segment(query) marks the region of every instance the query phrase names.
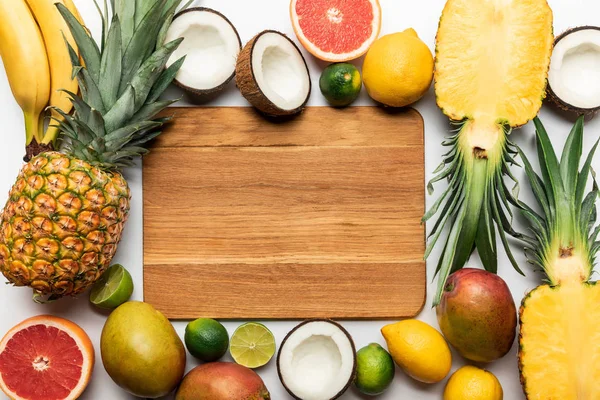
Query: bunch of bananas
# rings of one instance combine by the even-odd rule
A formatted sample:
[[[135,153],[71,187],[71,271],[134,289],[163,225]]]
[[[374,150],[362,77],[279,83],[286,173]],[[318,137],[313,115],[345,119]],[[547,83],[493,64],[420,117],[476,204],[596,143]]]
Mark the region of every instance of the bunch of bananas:
[[[69,29],[55,5],[62,2],[80,21],[82,21],[72,0],[0,0],[0,14],[2,18],[0,25],[0,53],[13,95],[24,113],[27,145],[51,147],[58,133],[55,122],[50,121],[46,130],[44,128],[47,117],[59,118],[58,113],[50,111],[52,106],[61,109],[66,113],[70,112],[72,105],[68,95],[63,90],[77,93],[78,87],[77,81],[73,79],[71,57],[79,54],[70,54],[66,41],[77,51],[77,47]]]

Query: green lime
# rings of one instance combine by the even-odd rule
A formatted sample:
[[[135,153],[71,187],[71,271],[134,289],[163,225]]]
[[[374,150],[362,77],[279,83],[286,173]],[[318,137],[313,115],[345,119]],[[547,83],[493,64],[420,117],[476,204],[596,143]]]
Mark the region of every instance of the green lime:
[[[215,319],[201,318],[189,323],[186,327],[184,338],[187,349],[192,355],[202,361],[209,362],[215,361],[221,358],[227,351],[229,344],[229,336],[225,327]]]
[[[395,372],[395,368],[393,360],[390,354],[378,344],[372,343],[360,349],[357,353],[357,375],[355,384],[359,391],[368,395],[378,395],[384,392],[390,385],[393,379]]]
[[[235,362],[249,368],[258,368],[268,363],[275,353],[276,348],[274,336],[270,330],[260,323],[250,322],[242,325],[236,329],[231,339],[230,352]]]
[[[132,278],[129,272],[121,264],[115,264],[108,268],[98,281],[94,285],[90,293],[90,302],[98,307],[106,309],[113,309],[128,301],[133,292],[134,286]]]
[[[347,106],[356,100],[360,93],[362,86],[362,80],[359,71],[354,65],[347,63],[334,63],[325,68],[320,77],[320,88],[323,95],[330,104],[337,107]]]

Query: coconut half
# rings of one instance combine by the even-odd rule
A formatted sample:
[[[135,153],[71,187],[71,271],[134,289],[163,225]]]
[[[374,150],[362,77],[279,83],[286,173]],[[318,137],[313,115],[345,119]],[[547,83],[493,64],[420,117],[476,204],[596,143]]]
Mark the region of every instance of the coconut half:
[[[556,38],[548,79],[548,90],[550,98],[562,108],[580,114],[594,112],[600,109],[600,27],[582,26],[567,31]]]
[[[167,63],[167,68],[183,56],[187,56],[175,78],[174,83],[188,92],[201,96],[220,92],[234,77],[236,60],[241,48],[241,41],[237,31],[230,21],[222,14],[212,9],[201,7],[187,9],[177,14],[166,33],[165,42],[169,42],[175,39],[183,37],[184,39],[181,44],[170,57]]]
[[[348,332],[340,325],[332,321],[319,319],[305,321],[292,330],[283,341],[278,354],[277,363],[279,377],[284,387],[297,400],[333,400],[341,396],[350,386],[355,378],[356,368],[356,350],[352,339]]]
[[[238,58],[236,69],[236,83],[242,94],[252,105],[265,114],[273,116],[280,116],[296,114],[304,108],[309,98],[311,90],[311,84],[308,66],[298,47],[285,35],[277,31],[267,30],[256,35],[244,48]]]

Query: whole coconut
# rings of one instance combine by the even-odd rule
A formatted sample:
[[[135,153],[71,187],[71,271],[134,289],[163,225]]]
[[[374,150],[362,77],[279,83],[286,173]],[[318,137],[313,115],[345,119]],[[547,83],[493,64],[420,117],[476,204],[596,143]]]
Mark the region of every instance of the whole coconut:
[[[243,366],[234,363],[226,362],[215,362],[201,365],[195,368],[186,375],[177,392],[176,396],[176,400],[270,400],[270,395],[260,376],[253,371]]]
[[[184,345],[171,324],[165,316],[147,303],[133,301],[125,303],[112,312],[106,322],[101,335],[101,356],[106,371],[116,384],[135,396],[146,398],[157,398],[167,395],[175,389],[181,380],[185,371],[186,357]]]
[[[440,303],[436,309],[439,325],[445,337],[458,351],[464,357],[475,362],[490,362],[502,357],[508,353],[512,346],[516,335],[517,317],[516,308],[512,295],[505,281],[497,275],[480,269],[465,268],[453,274],[448,278]]]

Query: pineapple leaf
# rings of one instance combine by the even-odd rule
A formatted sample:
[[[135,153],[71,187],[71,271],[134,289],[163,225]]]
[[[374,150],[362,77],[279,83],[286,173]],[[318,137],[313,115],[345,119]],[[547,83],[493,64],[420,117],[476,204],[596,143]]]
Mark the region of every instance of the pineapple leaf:
[[[63,39],[67,47],[70,59],[72,66],[73,66],[72,71],[71,79],[73,79],[77,77],[83,67],[80,64],[79,56],[75,50],[68,41],[63,32]]]
[[[134,88],[136,97],[135,102],[135,108],[138,109],[144,105],[152,87],[163,70],[168,59],[183,40],[183,38],[178,39],[168,43],[152,54],[142,65],[130,83]]]
[[[112,132],[105,136],[105,141],[109,142],[129,137],[130,139],[133,138],[134,134],[139,131],[150,129],[158,127],[162,125],[162,123],[153,121],[146,121],[136,124],[131,124],[119,129]]]
[[[138,69],[146,58],[148,51],[154,49],[156,39],[160,25],[161,11],[164,4],[165,0],[158,0],[142,20],[136,27],[132,37],[125,50],[122,66],[122,75],[119,93],[124,92]]]
[[[119,88],[121,71],[121,31],[119,18],[116,14],[113,18],[102,55],[101,64],[99,84],[99,88],[103,103],[107,109],[116,103]]]
[[[131,85],[128,85],[127,89],[114,105],[104,116],[107,131],[111,132],[121,126],[133,116],[135,112],[135,91]]]
[[[545,215],[547,219],[551,219],[552,215],[549,202],[546,195],[546,191],[544,189],[544,184],[542,180],[533,169],[531,164],[528,159],[526,155],[519,149],[521,159],[523,160],[524,165],[526,174],[530,182],[531,187],[535,197],[542,208]]]
[[[475,238],[475,245],[477,249],[481,260],[484,267],[488,272],[497,273],[497,251],[495,231],[493,227],[493,220],[489,211],[489,203],[490,199],[488,197],[489,190],[487,188],[482,206],[482,212],[480,213],[479,220],[478,233]]]
[[[98,138],[104,138],[105,134],[104,126],[105,126],[103,118],[101,114],[97,110],[91,109],[90,113],[90,117],[88,123],[81,121],[83,125],[87,126],[94,135]]]
[[[443,229],[453,212],[458,209],[462,208],[465,200],[465,196],[463,192],[464,186],[461,181],[458,191],[452,192],[451,196],[446,203],[442,211],[441,217],[436,222],[429,236],[432,237],[425,251],[424,260],[428,257],[435,246]]]
[[[183,64],[185,60],[185,56],[183,56],[163,71],[156,81],[149,94],[147,100],[148,103],[154,102],[158,100],[160,96],[172,82],[177,74],[180,68]]]
[[[96,43],[71,12],[61,3],[56,3],[56,6],[63,17],[69,28],[78,47],[80,53],[85,62],[86,68],[94,80],[98,79],[100,71],[100,59],[101,61],[100,51]]]
[[[599,193],[595,189],[588,193],[581,205],[580,218],[580,228],[581,232],[589,232],[590,222],[592,222],[592,227],[593,225],[592,219],[595,219],[595,215],[596,209],[595,204]]]
[[[122,39],[121,41],[124,49],[129,44],[133,35],[135,28],[135,1],[129,0],[110,0],[114,2],[113,7],[113,13],[116,14],[121,22],[121,31]]]
[[[500,212],[495,201],[491,201],[492,208],[493,214],[493,218],[496,222],[499,234],[507,255],[514,269],[520,274],[524,276],[525,275],[518,265],[510,249],[506,235],[503,226],[506,230],[506,219],[502,217],[504,217],[503,213]]]
[[[90,75],[87,68],[82,68],[80,72],[81,79],[80,80],[80,87],[82,94],[83,99],[88,103],[90,107],[97,110],[103,114],[107,111],[104,105],[100,91],[96,83]]]
[[[575,205],[581,204],[583,201],[587,183],[591,170],[591,165],[598,146],[600,142],[600,138],[594,145],[589,153],[579,174],[575,196]]]
[[[174,16],[174,12],[172,12],[168,14],[160,29],[157,36],[157,40],[155,48],[157,49],[164,45],[164,44],[166,40],[166,36],[169,28],[172,22]]]
[[[570,196],[574,194],[576,189],[580,162],[583,148],[583,131],[584,117],[581,116],[574,125],[566,141],[561,158],[560,165],[560,169],[562,180],[565,186],[566,194]]]
[[[455,173],[452,178],[447,189],[443,192],[441,196],[436,200],[434,204],[424,215],[421,220],[423,223],[428,221],[432,216],[436,214],[441,204],[450,192],[454,193],[454,189],[456,182],[460,175],[460,173]]]
[[[177,101],[178,100],[165,100],[147,104],[140,108],[136,114],[130,119],[129,123],[137,123],[151,118],[158,113],[163,110]]]
[[[135,27],[139,26],[143,19],[147,14],[156,4],[158,0],[128,0],[134,2],[135,2]]]
[[[84,102],[81,98],[74,93],[67,90],[63,90],[69,97],[77,114],[77,118],[85,123],[89,123],[90,117],[91,109],[88,104]]]
[[[151,140],[152,140],[158,136],[163,132],[161,131],[152,131],[143,136],[136,139],[132,140],[129,144],[133,146],[139,146],[143,145]]]

